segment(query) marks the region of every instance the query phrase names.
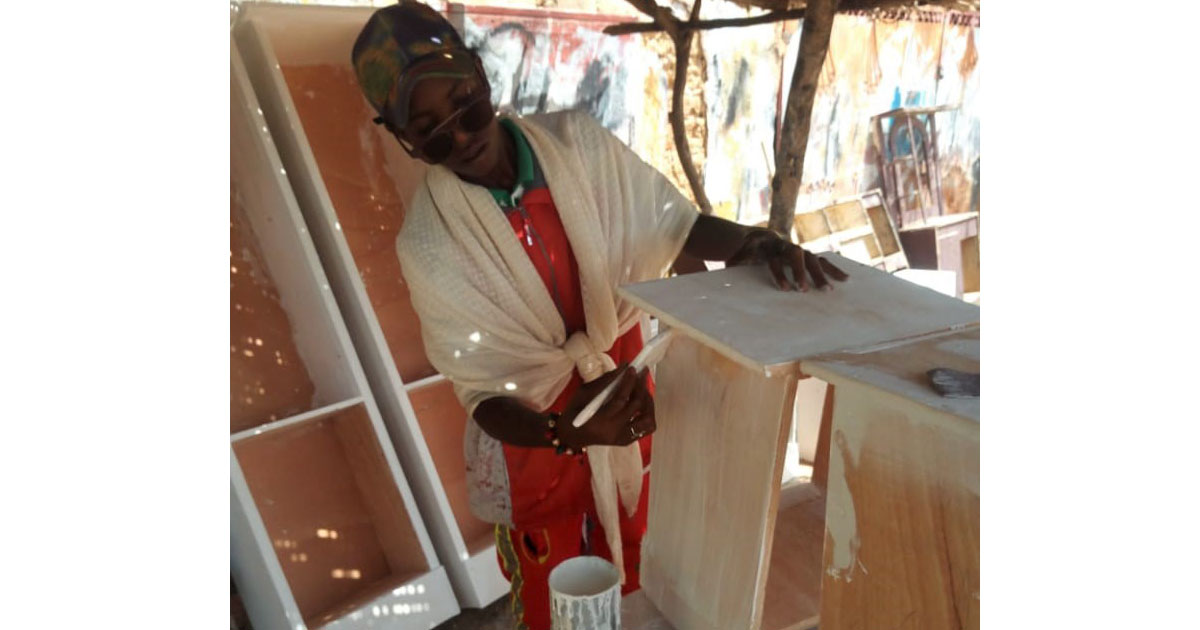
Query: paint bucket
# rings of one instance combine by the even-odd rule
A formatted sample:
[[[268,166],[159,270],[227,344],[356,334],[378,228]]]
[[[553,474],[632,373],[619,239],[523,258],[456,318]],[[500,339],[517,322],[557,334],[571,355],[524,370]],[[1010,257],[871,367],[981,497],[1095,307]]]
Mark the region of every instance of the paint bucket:
[[[549,577],[552,630],[620,630],[620,582],[618,569],[611,563],[597,556],[582,556],[566,560],[552,570]]]

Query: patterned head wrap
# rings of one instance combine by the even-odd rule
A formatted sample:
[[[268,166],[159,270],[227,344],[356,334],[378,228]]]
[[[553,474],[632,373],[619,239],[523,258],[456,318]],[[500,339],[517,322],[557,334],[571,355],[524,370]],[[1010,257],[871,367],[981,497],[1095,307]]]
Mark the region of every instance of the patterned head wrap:
[[[407,124],[409,103],[414,86],[422,79],[436,77],[465,78],[475,74],[474,58],[450,23],[435,10],[416,0],[401,0],[398,4],[378,10],[368,19],[353,46],[352,61],[358,81],[366,98],[382,117],[400,129]]]

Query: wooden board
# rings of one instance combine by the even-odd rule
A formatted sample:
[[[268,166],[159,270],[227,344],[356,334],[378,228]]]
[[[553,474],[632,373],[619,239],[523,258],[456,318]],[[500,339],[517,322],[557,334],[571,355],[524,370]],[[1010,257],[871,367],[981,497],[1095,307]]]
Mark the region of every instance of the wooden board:
[[[825,398],[822,404],[822,408],[813,469],[812,482],[823,494],[827,488],[829,459],[829,449],[831,437],[834,400],[836,396],[836,389],[833,385],[826,383],[826,389]]]
[[[781,495],[779,512],[776,517],[764,603],[762,630],[809,630],[816,627],[821,601],[822,553],[825,536],[824,495],[812,484],[802,484],[783,492],[801,495],[793,500]]]
[[[293,414],[293,406],[263,414],[257,403],[281,391],[311,390],[305,411],[359,396],[362,374],[322,265],[304,224],[289,180],[239,57],[231,52],[230,166],[232,215],[243,209],[245,221],[231,220],[231,267],[239,268],[236,275],[231,268],[231,333],[239,333],[231,341],[232,350],[255,363],[230,370],[240,392],[249,387],[250,395],[240,399],[266,422]],[[302,363],[311,381],[310,388],[299,384],[298,377],[279,379],[271,370],[294,367]],[[283,341],[285,335],[294,340],[294,348]]]
[[[466,466],[464,450],[464,437],[467,420],[466,413],[454,394],[452,385],[449,381],[443,380],[439,382],[410,390],[409,397],[461,534],[469,552],[473,554],[494,544],[494,525],[480,520],[470,512],[466,475]]]
[[[306,620],[318,620],[367,594],[407,580],[429,570],[419,542],[363,405],[235,442],[234,450],[298,607]]]
[[[784,490],[780,496],[767,582],[762,630],[816,630],[819,618],[822,548],[824,540],[824,498],[819,489],[806,482]],[[625,596],[622,601],[622,626],[628,630],[676,630],[654,605],[644,589]]]
[[[620,287],[620,294],[651,314],[754,369],[789,366],[797,360],[921,335],[977,323],[980,309],[833,254],[824,255],[852,276],[830,292],[811,291],[804,293],[776,289],[765,266],[748,266],[694,274]]]
[[[622,598],[621,611],[621,627],[625,630],[675,630],[671,625],[661,614],[646,595],[645,590],[638,590]]]
[[[918,269],[937,269],[955,272],[957,277],[956,296],[961,296],[964,291],[964,256],[963,241],[978,234],[978,213],[965,213],[933,217],[919,225],[906,226],[900,233],[900,237],[912,267]]]
[[[871,221],[872,227],[878,239],[884,255],[891,255],[902,252],[894,228],[891,223],[890,218],[881,204],[866,208]]]
[[[264,630],[322,626],[332,628],[369,627],[380,610],[406,609],[408,613],[390,627],[428,628],[454,615],[459,609],[445,571],[441,568],[379,415],[332,291],[293,192],[303,179],[282,163],[271,131],[238,49],[231,46],[230,176],[242,200],[261,258],[278,291],[279,304],[288,317],[298,356],[312,378],[312,411],[241,431],[231,438],[231,570],[255,627]],[[344,507],[336,516],[353,520],[337,539],[354,545],[346,554],[333,547],[297,549],[304,528]],[[299,448],[321,450],[313,463],[329,473],[311,480],[310,462],[281,451],[278,443],[315,423],[324,425]],[[374,537],[362,535],[364,521],[375,531]],[[301,581],[300,592],[292,594],[292,581]],[[341,581],[331,587],[321,581]],[[359,558],[362,567],[349,564]]]
[[[938,261],[936,235],[936,230],[932,228],[914,228],[899,231],[899,238],[911,269],[938,269]]]
[[[831,232],[827,219],[820,210],[795,214],[794,226],[800,238],[801,242],[809,242],[824,237],[829,236]]]
[[[821,616],[822,630],[858,628],[913,628],[944,630],[979,627],[979,439],[978,400],[953,400],[938,398],[929,388],[923,372],[937,366],[978,372],[978,331],[967,331],[855,356],[843,355],[804,363],[802,369],[836,386],[828,478]]]
[[[363,97],[347,57],[334,63],[307,65],[284,64],[281,69],[338,219],[338,223],[402,379],[409,382],[435,374],[423,349],[420,325],[412,305],[395,250],[395,241],[403,222],[407,204],[424,174],[426,165],[407,156],[391,136],[370,121],[375,115]]]
[[[405,383],[433,373],[422,350],[418,324],[397,270],[393,239],[403,220],[403,208],[423,167],[406,156],[386,131],[370,122],[373,114],[362,99],[349,64],[349,52],[355,35],[373,11],[370,7],[324,7],[254,3],[244,8],[244,19],[233,29],[264,114],[274,134],[286,171],[354,340],[364,371],[421,510],[421,516],[452,583],[459,603],[466,607],[486,606],[509,590],[491,551],[471,553],[476,541],[465,541],[405,390]],[[407,623],[420,622],[409,616]]]
[[[963,240],[961,244],[961,250],[963,273],[963,293],[974,293],[980,291],[980,270],[979,247],[979,238],[977,234]]]
[[[827,207],[800,213],[794,216],[794,227],[800,244],[813,253],[834,252],[875,268],[891,271],[904,268],[908,265],[892,224],[882,205],[878,191],[871,191]]]
[[[867,256],[864,262],[873,262],[883,257],[873,233],[859,237],[850,239],[843,242],[840,247],[844,249],[861,248],[865,251]]]
[[[643,590],[662,614],[677,630],[723,630],[758,627],[763,613],[763,597],[778,498],[782,459],[795,389],[795,376],[783,373],[769,379],[690,338],[678,336],[657,370],[656,410],[658,425],[653,456],[647,533],[643,543],[641,574]]]
[[[235,433],[252,427],[298,414],[312,409],[315,387],[293,339],[291,322],[281,303],[279,293],[265,263],[235,183],[231,181],[230,247],[230,432]]]
[[[979,374],[980,340],[979,327],[972,328],[903,344],[899,344],[867,353],[832,353],[803,363],[802,371],[822,379],[849,380],[897,395],[917,404],[979,423],[980,398],[943,398],[931,388],[926,372],[931,369],[941,367]]]
[[[941,399],[930,391],[924,372],[936,366],[978,371],[978,308],[841,258],[832,256],[853,278],[832,293],[789,294],[773,287],[764,268],[736,268],[621,288],[622,294],[681,333],[659,367],[659,435],[655,445],[650,518],[643,553],[643,583],[648,601],[678,630],[739,628],[777,630],[812,627],[819,600],[821,628],[941,628],[978,626],[978,401]],[[771,381],[798,373],[826,380],[833,395],[825,408],[813,488],[827,487],[824,529],[818,512],[786,506],[779,510],[778,467],[796,387],[772,388]],[[786,431],[749,442],[743,434],[765,427]],[[754,504],[725,505],[731,488]],[[737,561],[723,555],[733,548]]]
[[[860,200],[853,200],[828,207],[823,210],[827,217],[834,232],[841,232],[854,228],[869,225],[869,220]]]
[[[978,218],[979,212],[970,212],[968,213],[958,213],[935,216],[931,216],[922,221],[905,224],[900,232],[931,228],[939,228],[969,221]]]
[[[794,406],[793,425],[791,435],[798,445],[797,449],[800,462],[812,465],[816,460],[816,454],[818,437],[827,389],[827,384],[819,379],[806,377],[798,382]]]

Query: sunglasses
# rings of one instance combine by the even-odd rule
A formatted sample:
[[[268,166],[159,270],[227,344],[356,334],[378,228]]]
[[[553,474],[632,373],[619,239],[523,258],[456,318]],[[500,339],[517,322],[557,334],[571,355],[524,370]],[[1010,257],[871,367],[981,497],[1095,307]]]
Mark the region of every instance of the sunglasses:
[[[496,115],[490,101],[490,90],[484,89],[468,103],[454,112],[421,139],[416,142],[403,137],[402,133],[381,117],[375,119],[376,124],[384,124],[393,134],[411,157],[423,159],[431,164],[438,164],[446,160],[454,150],[453,131],[455,127],[469,133],[475,133],[485,128]]]

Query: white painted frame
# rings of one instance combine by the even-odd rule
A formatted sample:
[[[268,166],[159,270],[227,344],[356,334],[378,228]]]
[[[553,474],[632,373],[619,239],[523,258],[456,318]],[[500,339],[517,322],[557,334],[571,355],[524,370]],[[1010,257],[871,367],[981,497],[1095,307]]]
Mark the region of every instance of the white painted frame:
[[[255,4],[245,6],[233,33],[261,103],[268,126],[276,136],[282,161],[333,287],[396,451],[400,454],[434,546],[447,571],[461,607],[484,607],[510,592],[510,585],[499,569],[494,543],[472,554],[461,533],[408,396],[409,390],[441,380],[436,376],[406,384],[400,376],[349,247],[285,81],[270,30],[286,28],[296,43],[292,52],[301,58],[328,35],[328,29],[359,28],[375,8]]]
[[[315,383],[315,409],[231,435],[230,458],[231,506],[231,571],[256,630],[302,630],[307,627],[292,594],[233,447],[238,441],[321,418],[359,404],[364,407],[416,536],[428,571],[327,624],[328,629],[379,627],[381,620],[376,611],[410,602],[408,594],[419,588],[429,610],[386,619],[386,628],[425,630],[460,612],[445,571],[439,562],[383,423],[296,201],[240,55],[231,44],[231,177],[242,194],[251,227],[292,325],[295,344]]]

